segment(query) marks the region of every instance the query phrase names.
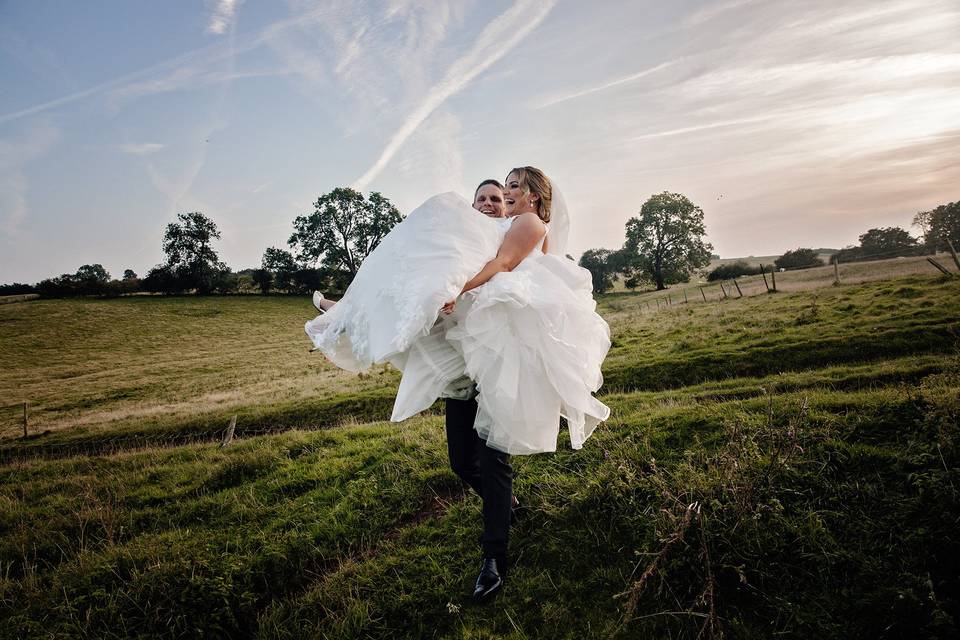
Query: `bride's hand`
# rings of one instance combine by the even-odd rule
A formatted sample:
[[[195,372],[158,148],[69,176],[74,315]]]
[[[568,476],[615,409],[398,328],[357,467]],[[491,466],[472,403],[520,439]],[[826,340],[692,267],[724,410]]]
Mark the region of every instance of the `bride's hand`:
[[[448,315],[453,312],[456,304],[456,300],[450,300],[443,305],[442,310],[443,313]]]

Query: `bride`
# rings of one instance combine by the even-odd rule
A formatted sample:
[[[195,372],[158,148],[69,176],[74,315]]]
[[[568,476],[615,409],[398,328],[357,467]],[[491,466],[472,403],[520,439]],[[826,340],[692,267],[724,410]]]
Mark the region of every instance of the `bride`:
[[[359,372],[376,363],[390,362],[403,372],[391,420],[401,421],[431,406],[450,383],[466,375],[477,384],[479,406],[474,427],[490,448],[514,455],[556,451],[561,416],[567,421],[571,446],[578,450],[600,422],[607,420],[610,410],[593,396],[603,382],[600,367],[610,346],[608,325],[595,311],[590,274],[563,255],[569,223],[565,202],[544,174],[531,166],[512,169],[504,186],[505,219],[497,220],[479,214],[461,197],[448,192],[429,199],[393,229],[366,259],[339,303],[321,302],[326,311],[304,327],[317,349],[342,368]]]

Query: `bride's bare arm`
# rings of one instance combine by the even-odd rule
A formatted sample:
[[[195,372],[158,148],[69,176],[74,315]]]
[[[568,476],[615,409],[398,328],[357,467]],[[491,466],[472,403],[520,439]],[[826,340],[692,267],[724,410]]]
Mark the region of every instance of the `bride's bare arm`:
[[[535,247],[546,232],[544,225],[534,213],[526,213],[520,215],[512,224],[503,241],[496,257],[485,265],[481,271],[464,285],[461,294],[478,287],[485,283],[498,273],[506,271],[512,271]],[[452,301],[444,305],[444,311],[449,312],[453,309]]]

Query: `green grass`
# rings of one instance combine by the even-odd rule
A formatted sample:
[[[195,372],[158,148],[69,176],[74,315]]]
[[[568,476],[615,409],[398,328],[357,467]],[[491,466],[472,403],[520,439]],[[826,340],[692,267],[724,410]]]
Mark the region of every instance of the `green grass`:
[[[786,637],[860,638],[957,637],[960,612],[959,473],[960,372],[958,284],[916,276],[901,280],[671,308],[658,314],[640,312],[640,296],[614,294],[599,301],[614,331],[604,398],[614,412],[581,451],[514,458],[516,492],[529,508],[511,534],[513,566],[506,590],[492,606],[472,607],[465,596],[479,566],[480,499],[464,493],[447,466],[442,416],[428,415],[397,425],[379,422],[389,411],[396,374],[382,371],[361,379],[330,372],[313,398],[294,391],[328,367],[302,354],[305,340],[294,331],[276,336],[289,321],[298,331],[305,303],[288,299],[35,302],[4,307],[3,355],[18,368],[0,380],[13,386],[18,370],[34,392],[56,384],[55,371],[79,378],[48,393],[77,418],[95,415],[78,427],[49,414],[53,433],[19,442],[10,434],[0,444],[7,461],[0,469],[0,637],[516,638],[605,638]],[[195,401],[227,378],[250,378],[248,394],[217,406]],[[239,413],[238,440],[223,450],[206,441],[232,411]],[[59,341],[62,363],[31,364],[31,354],[55,335],[87,338]],[[136,402],[161,406],[189,390],[178,411],[116,417]],[[138,401],[119,397],[123,379],[152,379]],[[260,360],[238,352],[251,335],[272,343]],[[179,377],[151,364],[161,353],[182,364]],[[83,325],[91,316],[112,322],[103,332]],[[215,371],[236,361],[244,376]],[[273,398],[264,387],[273,379],[283,391]],[[63,319],[56,331],[37,319]],[[150,446],[153,432],[171,446]]]
[[[391,370],[381,368],[362,378],[336,369],[317,354],[307,353],[311,345],[303,332],[303,322],[316,314],[308,300],[294,297],[237,297],[209,298],[137,296],[112,300],[46,300],[0,307],[0,353],[5,365],[0,371],[0,398],[4,404],[29,401],[31,433],[68,431],[72,434],[143,432],[195,422],[217,423],[222,431],[231,413],[249,417],[258,427],[272,415],[300,412],[303,423],[317,417],[309,409],[318,398],[332,400],[348,389],[360,395],[394,386],[399,377]],[[21,434],[20,415],[13,409],[0,409],[0,438]]]

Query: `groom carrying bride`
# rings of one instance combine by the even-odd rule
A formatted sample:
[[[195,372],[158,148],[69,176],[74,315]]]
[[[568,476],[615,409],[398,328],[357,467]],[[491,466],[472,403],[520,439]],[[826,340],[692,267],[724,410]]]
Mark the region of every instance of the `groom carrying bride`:
[[[511,456],[556,452],[562,416],[573,449],[580,449],[597,426],[609,417],[609,409],[594,396],[602,384],[601,365],[610,347],[609,326],[596,312],[590,273],[564,256],[570,221],[565,201],[542,170],[528,166],[511,169],[503,185],[487,179],[475,191],[473,205],[451,192],[431,197],[395,226],[366,258],[342,298],[335,305],[317,293],[313,301],[324,313],[303,326],[313,345],[338,367],[357,372],[387,361],[403,372],[390,421],[400,422],[432,406],[439,397],[445,398],[448,451],[452,468],[483,500],[483,564],[473,592],[473,601],[484,602],[502,589],[507,567],[507,546],[513,508]]]
[[[475,602],[486,601],[502,588],[506,572],[508,537],[514,511],[520,505],[512,492],[512,471],[509,454],[489,447],[473,428],[478,408],[476,384],[465,375],[448,384],[441,394],[445,404],[445,418],[449,460],[451,468],[465,484],[472,488],[483,501],[484,532],[481,538],[484,559],[472,597]],[[496,179],[487,179],[480,183],[475,191],[473,208],[491,218],[505,219],[503,186]],[[313,303],[322,314],[332,308],[336,302],[327,299],[319,292],[314,292]]]

